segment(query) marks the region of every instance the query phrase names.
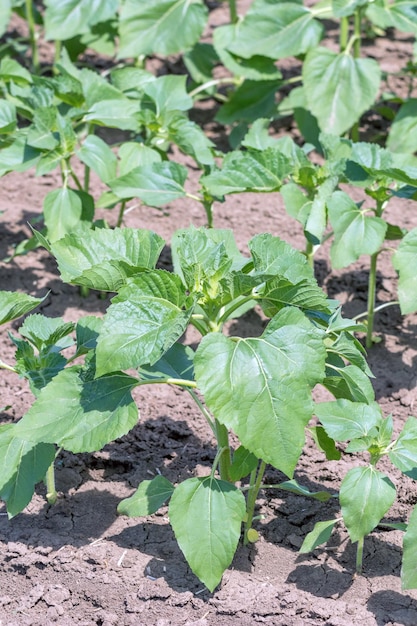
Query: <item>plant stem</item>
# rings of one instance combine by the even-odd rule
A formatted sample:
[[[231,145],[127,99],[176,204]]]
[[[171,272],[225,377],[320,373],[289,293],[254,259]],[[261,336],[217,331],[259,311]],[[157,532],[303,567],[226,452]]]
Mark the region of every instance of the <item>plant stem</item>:
[[[5,369],[12,372],[17,373],[17,370],[13,367],[5,363],[0,359],[0,367],[1,369]]]
[[[69,163],[68,164],[69,172],[78,189],[81,191],[83,191],[83,187],[78,177],[75,173],[71,167]]]
[[[361,47],[362,25],[362,12],[361,7],[358,7],[354,15],[354,27],[353,50],[353,55],[355,59],[359,59],[361,54]],[[358,142],[360,138],[359,125],[359,120],[352,126],[351,133],[351,138],[353,142]]]
[[[240,84],[241,80],[234,77],[225,77],[223,78],[213,79],[197,87],[189,92],[189,97],[193,98],[200,93],[211,87],[224,84],[231,84],[236,86]]]
[[[362,570],[363,558],[364,538],[365,537],[363,537],[358,540],[357,550],[356,561],[356,572],[357,574],[361,574]]]
[[[206,420],[214,434],[216,437],[216,427],[215,423],[211,417],[211,416],[206,408],[200,400],[197,395],[193,389],[188,388],[187,390],[199,408]]]
[[[117,221],[116,226],[117,227],[121,227],[122,223],[123,223],[123,219],[126,206],[126,200],[123,200],[121,204]]]
[[[54,461],[49,467],[46,474],[45,478],[45,482],[47,490],[46,498],[49,504],[52,505],[56,503],[58,495],[57,495],[55,483],[55,476]]]
[[[347,16],[341,18],[340,26],[340,30],[339,41],[340,52],[344,52],[346,49],[348,41],[349,31],[349,20]]]
[[[391,301],[378,306],[374,308],[374,314],[390,306],[397,305],[399,305],[399,301],[395,300],[396,301]],[[368,315],[367,311],[364,312],[359,314],[353,317],[352,320],[356,321]]]
[[[230,471],[231,459],[229,441],[229,436],[227,428],[216,419],[215,423],[217,444],[219,453],[221,451],[219,462],[219,468],[221,480],[230,481]]]
[[[236,4],[236,0],[227,0],[229,1],[230,19],[231,24],[235,24],[238,20],[238,17]]]
[[[373,334],[374,318],[375,310],[376,288],[376,272],[377,264],[378,252],[371,256],[368,286],[367,316],[367,324],[366,347],[371,349],[373,342],[372,338]]]
[[[315,250],[314,249],[314,245],[309,241],[307,241],[306,244],[305,256],[306,256],[308,264],[311,268],[314,268],[314,254]]]
[[[251,294],[250,295],[242,297],[242,299],[239,299],[233,303],[230,307],[226,308],[222,314],[217,321],[217,325],[220,326],[228,320],[233,312],[238,309],[246,303],[252,300],[256,300],[259,298],[255,295]]]
[[[265,461],[261,461],[258,470],[256,469],[252,471],[250,479],[250,488],[248,493],[247,504],[247,519],[245,523],[244,530],[244,545],[247,545],[248,541],[247,534],[252,525],[256,502],[258,495],[262,482],[266,467]]]
[[[53,70],[56,75],[59,72],[56,68],[56,66],[59,61],[61,56],[62,46],[62,42],[59,40],[55,40],[54,62],[53,66]]]
[[[204,200],[203,203],[207,218],[207,227],[209,228],[213,228],[213,214],[212,210],[213,200],[211,199],[209,200]]]
[[[31,48],[32,58],[32,68],[34,74],[39,74],[40,70],[39,58],[39,54],[37,44],[37,36],[33,11],[33,5],[32,0],[25,0],[26,16],[29,29],[29,35]]]
[[[190,388],[194,389],[197,387],[197,383],[195,381],[189,380],[170,377],[164,378],[159,378],[144,380],[139,380],[135,386],[137,387],[149,384],[170,384],[182,387]]]

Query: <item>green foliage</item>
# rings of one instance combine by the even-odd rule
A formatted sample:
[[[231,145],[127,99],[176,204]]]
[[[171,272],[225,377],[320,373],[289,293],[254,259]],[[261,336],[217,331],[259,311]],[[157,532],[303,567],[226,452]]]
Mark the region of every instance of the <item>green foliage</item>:
[[[13,366],[0,361],[0,367],[27,379],[36,401],[16,424],[0,426],[0,495],[11,518],[28,505],[37,482],[49,477],[58,447],[77,453],[95,451],[130,431],[139,419],[132,392],[140,385],[171,384],[187,389],[217,439],[217,453],[209,474],[174,485],[161,475],[141,483],[134,495],[119,503],[118,512],[134,516],[152,515],[169,500],[169,519],[180,547],[195,574],[212,592],[234,557],[242,532],[245,543],[258,535],[251,525],[267,462],[291,479],[272,487],[325,502],[334,496],[323,490],[311,492],[292,478],[304,446],[306,426],[326,459],[337,461],[344,454],[367,454],[369,462],[349,469],[340,487],[341,518],[318,523],[300,548],[304,553],[326,542],[337,522],[344,522],[352,541],[358,543],[357,569],[361,564],[364,538],[380,523],[396,497],[392,480],[375,467],[383,456],[413,480],[417,475],[417,419],[411,416],[395,439],[392,417],[384,418],[375,399],[364,349],[353,333],[367,331],[366,346],[372,345],[377,259],[387,242],[398,241],[392,264],[399,274],[398,297],[403,314],[417,310],[416,232],[386,221],[385,210],[391,199],[417,199],[416,134],[416,99],[383,94],[378,102],[382,70],[376,60],[366,57],[360,45],[367,28],[393,28],[416,35],[415,2],[404,0],[383,3],[364,0],[335,0],[308,8],[301,1],[254,0],[244,15],[214,29],[212,43],[200,41],[209,16],[204,0],[82,0],[46,1],[39,11],[35,3],[2,1],[0,9],[0,35],[5,33],[14,10],[27,22],[28,43],[6,41],[0,53],[0,176],[33,169],[37,177],[58,171],[60,183],[43,197],[43,229],[16,248],[15,255],[42,245],[55,257],[63,282],[114,294],[103,319],[88,315],[74,324],[36,314],[28,316],[11,340],[16,349]],[[186,197],[203,205],[209,227],[213,227],[213,204],[229,194],[281,192],[288,214],[300,223],[306,238],[305,255],[268,233],[258,234],[248,243],[249,257],[241,254],[230,231],[189,228],[176,232],[171,243],[174,271],[156,269],[164,241],[154,232],[121,227],[126,206],[133,198],[158,209]],[[371,260],[366,327],[345,318],[317,284],[312,269],[314,252],[331,237],[331,267],[343,269],[366,254]],[[214,121],[227,127],[232,152],[222,153],[193,119],[195,101],[209,97],[221,102]],[[386,147],[358,141],[361,116],[369,109],[391,117]],[[266,318],[264,333],[255,337],[228,337],[224,325],[256,306]],[[30,313],[43,300],[3,290],[0,294],[0,324]],[[414,562],[416,514],[412,512],[404,540],[403,585],[408,588],[417,586]],[[288,137],[274,138],[268,134],[269,123],[291,113],[307,143],[302,148]],[[154,76],[147,68],[148,56],[176,54],[189,73]],[[100,73],[79,61],[88,48],[119,61],[113,71]],[[326,48],[324,18],[340,25],[338,50]],[[112,231],[103,220],[95,221],[96,208],[118,208],[117,227]],[[44,38],[56,46],[52,68],[40,61],[38,41]],[[300,63],[299,75],[287,79],[276,65],[294,55]],[[180,343],[189,325],[202,335],[192,349]],[[335,400],[313,404],[314,387],[322,386]],[[178,150],[194,161],[195,175],[175,159]],[[91,193],[90,174],[99,178],[104,192],[98,199]],[[112,142],[114,130],[124,133],[121,143]],[[15,61],[13,47],[22,46],[18,55],[27,65]],[[234,450],[228,441],[231,431],[238,440]]]

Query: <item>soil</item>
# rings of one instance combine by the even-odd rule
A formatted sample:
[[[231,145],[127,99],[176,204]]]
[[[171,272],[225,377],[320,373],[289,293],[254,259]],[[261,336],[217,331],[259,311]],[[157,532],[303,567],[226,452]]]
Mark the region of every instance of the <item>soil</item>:
[[[215,593],[209,593],[189,569],[175,541],[164,509],[150,518],[134,519],[116,516],[117,502],[130,495],[140,482],[160,472],[174,483],[187,477],[207,474],[216,451],[209,429],[183,391],[155,386],[135,394],[140,413],[139,423],[128,435],[93,454],[74,455],[62,451],[57,462],[58,503],[52,507],[46,503],[44,486],[39,485],[29,506],[9,522],[4,505],[0,507],[0,626],[94,625],[107,626],[251,626],[258,623],[276,626],[415,626],[417,622],[417,591],[402,591],[400,579],[402,532],[376,529],[365,541],[363,575],[355,576],[355,550],[343,528],[337,529],[328,545],[307,556],[297,553],[303,539],[316,522],[338,515],[337,503],[321,503],[271,490],[263,493],[258,503],[260,541],[249,547],[240,547],[232,564]],[[417,315],[401,316],[397,306],[384,308],[375,321],[379,341],[368,353],[376,395],[386,415],[392,413],[398,431],[414,409],[417,391]],[[1,265],[0,289],[19,290],[39,297],[49,293],[38,311],[73,322],[85,314],[103,314],[109,303],[94,293],[82,299],[77,288],[61,283],[54,262],[45,251],[40,249]],[[304,242],[301,226],[286,215],[280,194],[256,195],[229,196],[226,202],[215,207],[215,227],[232,228],[241,251],[246,252],[248,239],[260,232],[272,232],[302,250]],[[1,219],[0,258],[5,258],[16,244],[30,235],[27,223],[40,215],[44,195],[60,183],[55,173],[39,178],[30,173],[8,175],[2,179],[0,208],[4,213]],[[347,269],[335,272],[330,269],[328,244],[318,251],[315,268],[318,280],[330,296],[341,301],[345,317],[365,311],[368,268],[366,257]],[[205,216],[199,205],[188,199],[172,203],[163,212],[139,205],[126,214],[125,226],[154,229],[168,242],[176,228],[205,224]],[[340,462],[326,461],[308,439],[295,478],[310,488],[337,491],[345,472],[359,461],[345,454]],[[1,402],[0,423],[9,423],[21,418],[34,400],[25,381],[3,370],[0,375]],[[366,53],[378,59],[384,69],[392,71],[402,67],[413,46],[410,37],[396,40],[381,38],[367,43]],[[385,465],[398,490],[398,498],[387,517],[390,521],[406,520],[417,499],[416,484]],[[396,298],[396,276],[389,252],[379,258],[377,299],[379,304]],[[388,208],[388,221],[408,228],[417,227],[416,205],[399,199]],[[197,117],[216,143],[225,146],[223,131],[212,119],[214,103],[202,103]],[[229,332],[245,335],[259,334],[263,322],[257,312],[250,312],[231,327]],[[11,363],[14,351],[7,333],[18,330],[21,320],[3,327],[0,337],[1,358]],[[217,4],[211,15],[211,24],[227,23],[229,15]],[[175,158],[190,166],[190,191],[197,188],[197,176],[189,159],[175,154]],[[364,138],[378,131],[370,114],[362,131]],[[286,479],[271,467],[265,479],[274,482]],[[278,132],[289,132],[297,138],[297,132],[288,119]],[[99,180],[93,180],[93,193],[97,197],[100,187]],[[107,213],[106,218],[114,225],[117,216]],[[163,256],[169,264],[169,245]],[[396,87],[406,89],[398,77]]]

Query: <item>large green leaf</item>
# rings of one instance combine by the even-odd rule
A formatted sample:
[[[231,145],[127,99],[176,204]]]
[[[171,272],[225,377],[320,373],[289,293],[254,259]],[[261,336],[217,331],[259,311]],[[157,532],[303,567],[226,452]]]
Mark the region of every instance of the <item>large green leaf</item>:
[[[11,0],[3,0],[0,7],[0,37],[4,34],[7,29],[11,15]]]
[[[334,230],[334,239],[331,249],[332,266],[336,269],[344,267],[355,261],[363,254],[371,255],[377,252],[383,244],[387,228],[387,224],[382,218],[366,215],[367,210],[360,209],[347,194],[341,191],[335,191],[328,203],[329,218]]]
[[[75,453],[100,450],[103,446],[127,433],[137,423],[138,411],[130,392],[139,381],[118,371],[94,380],[85,379],[85,374],[78,365],[61,371],[47,386],[42,389],[37,399],[28,412],[16,425],[16,434],[35,443],[55,443],[62,447]]]
[[[138,115],[139,111],[139,102],[124,98],[98,100],[93,103],[84,117],[85,120],[96,124],[108,127],[139,132],[140,128]]]
[[[56,451],[54,445],[42,443],[36,444],[27,441],[16,433],[16,425],[2,425],[0,430],[0,499],[7,503],[7,511],[10,518],[22,511],[30,501],[34,492],[35,485],[43,479],[48,468],[55,458]]]
[[[44,199],[43,209],[45,224],[47,228],[47,237],[52,243],[60,239],[78,227],[82,216],[82,203],[80,198],[76,192],[66,187],[54,190],[48,193]]]
[[[132,517],[148,516],[156,512],[171,496],[175,489],[171,482],[161,475],[157,475],[152,480],[148,480],[141,482],[135,493],[130,497],[125,499],[120,502],[117,508],[118,513]]]
[[[0,100],[0,133],[9,133],[13,132],[16,128],[17,121],[16,116],[16,108],[14,104],[8,101],[4,100]]]
[[[302,310],[313,310],[325,313],[329,313],[328,300],[326,295],[323,291],[317,284],[310,280],[299,281],[295,284],[284,278],[279,277],[268,281],[257,292],[263,310],[268,317],[273,317],[280,310],[284,307],[290,305],[298,308]]]
[[[402,239],[395,254],[392,259],[394,268],[399,272],[398,297],[400,302],[401,312],[405,314],[413,312],[417,309],[417,228],[414,228]]]
[[[332,519],[321,522],[317,522],[314,527],[312,531],[306,536],[300,549],[300,553],[307,553],[313,551],[317,547],[325,543],[329,540],[332,533],[334,527],[338,521],[337,519]]]
[[[24,130],[18,131],[14,140],[9,146],[5,147],[0,150],[0,177],[11,171],[24,172],[36,164],[39,159],[40,151],[27,143],[27,132],[25,128]]]
[[[366,536],[376,527],[395,500],[396,492],[395,486],[387,476],[377,470],[371,465],[363,467],[356,467],[348,471],[341,484],[339,496],[343,518],[345,524],[352,542],[356,542]]]
[[[366,373],[361,370],[358,366],[352,365],[333,368],[328,362],[328,367],[329,373],[323,383],[326,388],[337,398],[345,398],[355,402],[372,403],[375,399],[375,395],[373,387]]]
[[[23,293],[6,291],[0,291],[0,325],[11,321],[24,315],[38,306],[42,302],[43,298],[36,298]]]
[[[376,402],[369,403],[355,402],[345,399],[337,399],[339,400],[320,403],[316,404],[315,413],[330,437],[337,441],[345,441],[358,438],[366,437],[382,420],[381,410]]]
[[[167,161],[163,161],[158,163],[153,163],[146,166],[134,168],[126,174],[108,183],[113,192],[121,199],[126,199],[134,197],[138,197],[147,205],[156,207],[160,207],[174,200],[185,196],[184,184],[188,173],[186,167],[175,162]]]
[[[393,2],[386,2],[382,3],[372,2],[368,4],[366,13],[373,23],[384,29],[394,27],[401,31],[417,34],[417,8],[415,0],[396,0]]]
[[[236,90],[231,93],[228,100],[219,110],[216,115],[215,120],[222,124],[229,125],[235,122],[244,122],[251,123],[255,121],[260,117],[273,117],[276,110],[275,95],[282,81],[280,80],[269,80],[257,81],[246,79]]]
[[[214,47],[222,63],[233,75],[243,77],[255,81],[259,81],[276,80],[282,78],[282,76],[275,64],[273,59],[261,55],[261,53],[256,53],[250,58],[244,58],[240,55],[233,54],[230,50],[236,36],[240,31],[241,24],[235,25],[232,24],[218,27],[214,30],[213,37],[213,41]]]
[[[307,55],[303,67],[303,76],[304,88],[310,110],[317,119],[321,129],[327,132],[340,135],[347,131],[375,101],[379,88],[381,72],[378,63],[372,59],[356,59],[345,53],[336,53],[324,47],[312,49]]]
[[[391,126],[387,141],[387,147],[394,152],[407,153],[414,154],[417,142],[417,98],[410,98],[401,106]],[[415,18],[417,21],[417,12]]]
[[[153,364],[178,340],[185,330],[192,312],[192,308],[186,308],[187,298],[184,287],[179,277],[162,270],[155,270],[130,279],[113,300],[107,311],[98,340],[96,355],[97,359],[97,374],[100,375],[120,369],[136,368],[143,364]]]
[[[264,234],[255,235],[249,242],[249,248],[253,259],[254,269],[254,273],[261,275],[266,279],[285,278],[294,284],[304,280],[311,281],[315,281],[312,270],[308,263],[304,254],[294,249],[291,245],[277,237],[265,232]]]
[[[208,11],[202,0],[142,0],[138,4],[137,0],[125,0],[120,15],[120,25],[119,29],[120,39],[119,58],[134,57],[156,53],[164,55],[174,54],[189,49],[198,41],[206,23]]]
[[[144,86],[144,93],[152,99],[155,104],[157,117],[166,111],[185,111],[191,108],[193,104],[193,100],[188,93],[186,87],[187,76],[183,75],[164,75],[152,81],[148,81]]]
[[[165,377],[186,380],[194,380],[194,369],[193,364],[194,352],[191,347],[177,342],[153,365],[141,365],[140,372],[142,378],[147,378],[152,379]]]
[[[290,56],[295,56],[306,53],[309,49],[317,46],[323,34],[323,26],[315,20],[312,11],[300,3],[294,2],[265,2],[265,0],[255,0],[240,25],[235,39],[229,48],[232,52],[244,58],[249,58],[255,55],[262,55],[276,60]]]
[[[241,491],[229,483],[209,476],[204,478],[191,478],[177,486],[171,498],[169,509],[169,518],[179,545],[192,570],[211,592],[213,591],[220,581],[224,571],[231,563],[239,541],[242,521],[244,520],[246,509],[244,496]]]
[[[137,167],[144,167],[157,162],[161,162],[161,156],[159,152],[139,142],[125,142],[120,147],[118,155],[120,160],[119,165],[119,173],[121,177]]]
[[[222,169],[215,171],[208,175],[201,178],[200,182],[212,196],[221,196],[232,193],[249,191],[270,192],[279,190],[285,178],[291,171],[291,165],[289,159],[283,155],[280,151],[273,148],[269,148],[264,151],[243,152],[239,151],[229,153],[224,159]]]
[[[58,263],[59,270],[64,281],[87,286],[98,290],[111,291],[117,291],[121,285],[125,283],[127,278],[144,270],[154,268],[164,244],[163,239],[151,231],[136,229],[116,229],[112,230],[104,229],[91,230],[80,234],[71,234],[52,244],[52,252]]]
[[[395,466],[408,475],[411,475],[414,479],[417,478],[417,418],[410,416],[407,420],[400,434],[393,447],[390,449],[389,454],[390,459]]]
[[[408,523],[406,532],[403,541],[403,554],[401,576],[403,589],[413,589],[417,588],[417,506],[415,506],[410,516]]]
[[[337,17],[341,17],[353,15],[358,7],[368,4],[368,0],[332,0],[332,10],[333,14]]]
[[[214,165],[214,158],[213,151],[214,145],[212,141],[208,138],[199,125],[179,115],[169,124],[168,131],[169,140],[176,144],[184,153],[192,156],[199,165],[206,165],[210,166]]]
[[[82,147],[76,152],[81,161],[97,173],[100,179],[104,182],[114,179],[116,176],[117,161],[116,156],[108,145],[101,139],[94,135],[88,135],[84,141]]]
[[[78,35],[89,32],[91,26],[100,22],[108,20],[114,17],[119,4],[119,0],[106,0],[106,3],[101,0],[61,0],[57,2],[54,0],[45,0],[46,8],[44,18],[46,39],[65,40],[70,39]]]
[[[321,332],[297,309],[288,306],[274,317],[261,337],[245,339],[227,338],[222,335],[214,334],[204,337],[198,349],[194,360],[196,380],[205,397],[206,403],[217,419],[235,432],[244,446],[258,457],[270,463],[291,477],[305,441],[304,429],[313,412],[311,388],[324,377],[324,366],[325,352]]]

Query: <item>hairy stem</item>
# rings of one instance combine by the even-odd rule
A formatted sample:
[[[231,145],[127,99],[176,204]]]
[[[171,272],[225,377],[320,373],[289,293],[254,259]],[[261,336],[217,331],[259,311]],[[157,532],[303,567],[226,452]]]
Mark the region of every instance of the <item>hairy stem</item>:
[[[46,474],[45,478],[46,490],[47,488],[46,498],[49,504],[52,505],[56,503],[58,497],[55,484],[55,474],[54,461],[49,467]]]
[[[344,52],[346,49],[348,41],[349,33],[349,19],[347,16],[341,18],[340,27],[339,42],[340,52]]]
[[[123,221],[126,205],[126,200],[122,200],[117,221],[116,226],[117,227],[121,227],[123,223]]]
[[[373,342],[373,336],[374,318],[375,310],[376,288],[376,275],[378,252],[371,256],[370,269],[369,273],[368,288],[367,315],[367,324],[366,347],[371,349]]]
[[[364,541],[364,537],[363,537],[358,540],[356,559],[356,573],[358,574],[362,574],[363,555]]]
[[[231,24],[235,24],[238,20],[237,8],[236,4],[236,0],[228,0],[229,2],[230,20]]]
[[[13,367],[5,363],[0,359],[0,367],[1,369],[5,369],[12,372],[17,373],[17,370]]]
[[[251,474],[250,481],[250,488],[248,493],[247,504],[247,519],[245,523],[244,530],[244,545],[247,545],[248,541],[248,537],[247,536],[248,532],[252,526],[256,502],[258,495],[262,482],[266,467],[266,463],[261,460],[258,470],[253,470]]]
[[[221,480],[230,481],[230,474],[231,458],[229,442],[229,436],[227,428],[216,419],[215,421],[216,435],[217,440],[218,452],[220,454],[219,463],[219,468]]]

